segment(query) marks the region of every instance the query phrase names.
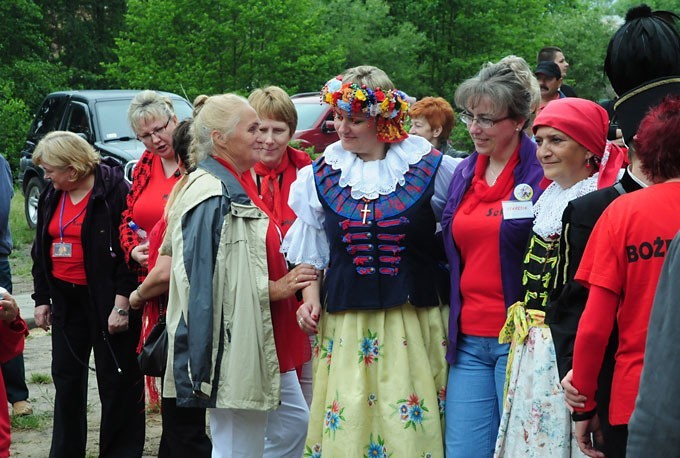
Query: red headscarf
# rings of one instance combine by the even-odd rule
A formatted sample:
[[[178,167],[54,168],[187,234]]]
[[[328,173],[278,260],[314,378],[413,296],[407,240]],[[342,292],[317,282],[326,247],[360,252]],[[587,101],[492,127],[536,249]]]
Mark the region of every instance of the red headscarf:
[[[546,126],[559,130],[570,137],[597,157],[601,159],[598,181],[598,188],[609,187],[617,181],[618,173],[625,161],[625,151],[613,144],[607,145],[607,134],[609,126],[609,118],[606,110],[599,105],[591,101],[578,98],[563,98],[550,102],[537,117],[532,128],[534,135],[539,127]]]

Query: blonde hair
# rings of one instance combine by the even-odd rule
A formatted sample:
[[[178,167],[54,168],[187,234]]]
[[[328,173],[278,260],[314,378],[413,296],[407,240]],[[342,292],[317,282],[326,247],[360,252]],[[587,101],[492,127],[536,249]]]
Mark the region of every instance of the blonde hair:
[[[146,90],[137,94],[131,102],[127,112],[128,121],[136,134],[144,121],[148,122],[153,121],[161,121],[165,122],[167,118],[171,118],[175,117],[174,109],[170,98],[155,91],[150,90]]]
[[[289,128],[290,137],[294,134],[297,127],[298,117],[297,111],[292,101],[286,92],[278,86],[270,86],[261,89],[257,89],[252,92],[248,98],[248,101],[258,114],[260,118],[267,118],[286,123]]]
[[[365,66],[359,66],[348,69],[343,73],[343,83],[354,83],[358,85],[363,85],[373,90],[379,87],[384,90],[391,90],[396,88],[386,73],[382,70],[374,66],[363,65]]]
[[[249,103],[244,97],[234,94],[223,94],[208,97],[196,114],[190,130],[192,138],[190,149],[193,158],[192,163],[196,165],[213,153],[214,147],[212,137],[212,133],[216,131],[227,137],[232,135],[241,118],[244,107],[250,107]]]
[[[45,164],[55,167],[62,168],[71,167],[75,172],[72,180],[77,181],[93,173],[94,169],[101,160],[99,153],[84,139],[75,133],[67,131],[52,131],[40,140],[32,154],[32,162],[39,166]]]

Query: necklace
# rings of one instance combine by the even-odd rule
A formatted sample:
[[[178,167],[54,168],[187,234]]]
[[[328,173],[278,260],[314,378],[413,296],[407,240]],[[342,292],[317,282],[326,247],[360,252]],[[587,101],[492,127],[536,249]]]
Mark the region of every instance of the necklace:
[[[498,176],[498,174],[494,172],[492,168],[490,162],[487,167],[487,169],[491,174],[493,176],[493,180],[490,184],[490,186],[494,186],[496,183]],[[502,172],[502,169],[501,170]]]

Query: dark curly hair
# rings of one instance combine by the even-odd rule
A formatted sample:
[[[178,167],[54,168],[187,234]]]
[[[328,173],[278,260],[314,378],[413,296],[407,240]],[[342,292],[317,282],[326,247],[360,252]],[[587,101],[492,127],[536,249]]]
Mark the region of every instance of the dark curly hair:
[[[637,155],[641,162],[642,169],[655,184],[680,177],[680,135],[680,95],[676,94],[667,97],[658,105],[650,110],[641,122],[635,141]]]

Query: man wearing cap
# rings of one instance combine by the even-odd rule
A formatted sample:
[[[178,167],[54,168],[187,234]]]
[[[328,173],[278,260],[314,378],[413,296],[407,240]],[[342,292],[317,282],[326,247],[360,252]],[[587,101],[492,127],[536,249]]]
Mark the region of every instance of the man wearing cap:
[[[551,61],[540,61],[534,72],[534,73],[539,83],[541,95],[541,102],[538,110],[539,114],[550,101],[566,97],[559,90],[563,80],[561,71],[558,65]]]
[[[537,56],[537,64],[543,61],[551,61],[559,66],[563,80],[566,78],[568,69],[570,65],[567,61],[561,48],[554,46],[547,46],[540,50]],[[578,97],[573,88],[563,83],[558,90],[566,97]]]

